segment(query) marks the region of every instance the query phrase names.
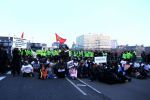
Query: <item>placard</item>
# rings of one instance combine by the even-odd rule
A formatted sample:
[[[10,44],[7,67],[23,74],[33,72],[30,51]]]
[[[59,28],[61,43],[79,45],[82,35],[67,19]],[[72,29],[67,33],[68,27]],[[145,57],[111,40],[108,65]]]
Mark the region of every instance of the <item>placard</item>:
[[[13,43],[12,47],[15,48],[22,48],[26,49],[27,47],[27,42],[29,42],[25,39],[18,38],[14,37],[13,39]]]
[[[102,56],[98,57],[94,57],[94,62],[98,64],[101,63],[107,63],[107,57],[105,56]]]

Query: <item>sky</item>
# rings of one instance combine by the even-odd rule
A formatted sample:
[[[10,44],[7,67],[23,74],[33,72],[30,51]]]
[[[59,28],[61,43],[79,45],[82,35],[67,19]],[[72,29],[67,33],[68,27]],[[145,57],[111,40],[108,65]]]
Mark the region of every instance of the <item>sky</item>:
[[[76,42],[76,37],[84,34],[93,33],[107,35],[111,37],[111,39],[116,39],[119,45],[134,45],[138,44],[139,45],[150,46],[150,0],[0,0],[0,36],[14,36],[20,37],[22,32],[24,32],[24,38],[29,39],[33,42],[39,42],[46,43],[50,46],[52,42],[56,41],[55,36],[55,32],[62,37],[67,39],[66,44],[71,46],[73,42]]]

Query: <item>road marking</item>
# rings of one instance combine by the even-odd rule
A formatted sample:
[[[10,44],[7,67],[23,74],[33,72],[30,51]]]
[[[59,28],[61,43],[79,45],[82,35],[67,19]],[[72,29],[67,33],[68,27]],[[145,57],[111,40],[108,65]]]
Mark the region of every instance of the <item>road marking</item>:
[[[88,95],[86,93],[77,86],[70,80],[67,78],[65,79],[70,82],[74,87],[84,95]]]
[[[83,81],[79,79],[78,78],[79,81],[89,87],[96,92],[100,94],[102,94],[102,93],[93,87]]]
[[[4,79],[6,76],[1,76],[0,79],[0,81]]]
[[[87,86],[84,84],[77,84],[77,86]]]

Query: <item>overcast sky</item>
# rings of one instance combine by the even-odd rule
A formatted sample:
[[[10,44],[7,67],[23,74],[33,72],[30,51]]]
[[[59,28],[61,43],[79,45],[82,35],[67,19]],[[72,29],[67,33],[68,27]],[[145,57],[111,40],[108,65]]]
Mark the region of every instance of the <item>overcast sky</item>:
[[[16,36],[20,37],[22,32],[24,32],[24,37],[32,41],[37,42],[42,42],[50,44],[55,41],[55,33],[67,39],[66,43],[70,46],[75,41],[77,36],[88,33],[97,33],[111,36],[112,39],[117,39],[119,44],[125,45],[126,44],[132,45],[139,44],[139,45],[143,44],[146,46],[150,45],[150,0],[0,0],[0,35],[8,36],[8,35],[12,36],[16,35]]]

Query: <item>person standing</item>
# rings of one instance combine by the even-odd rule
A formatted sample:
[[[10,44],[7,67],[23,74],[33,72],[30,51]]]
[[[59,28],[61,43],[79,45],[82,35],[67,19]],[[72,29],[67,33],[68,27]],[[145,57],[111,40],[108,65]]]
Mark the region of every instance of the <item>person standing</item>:
[[[3,74],[7,71],[7,68],[8,58],[6,50],[5,51],[3,46],[0,46],[0,73]]]
[[[12,69],[12,74],[14,77],[17,73],[19,75],[20,74],[21,64],[21,56],[20,52],[18,48],[15,48],[12,53],[13,54],[12,63],[12,67],[11,65]]]

